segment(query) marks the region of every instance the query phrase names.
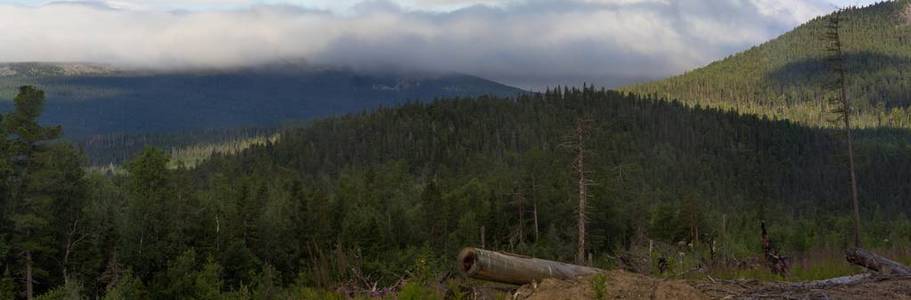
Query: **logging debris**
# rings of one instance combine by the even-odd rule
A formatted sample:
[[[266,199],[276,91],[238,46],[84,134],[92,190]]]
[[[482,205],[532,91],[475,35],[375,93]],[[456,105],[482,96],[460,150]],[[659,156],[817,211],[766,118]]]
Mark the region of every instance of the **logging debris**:
[[[459,255],[459,269],[465,275],[471,278],[510,284],[523,285],[511,292],[513,299],[593,299],[598,295],[604,298],[639,299],[855,299],[911,299],[911,268],[868,251],[857,248],[848,250],[845,255],[848,262],[867,268],[872,272],[807,282],[764,282],[756,280],[717,280],[710,277],[706,280],[673,280],[656,278],[620,270],[606,270],[534,258],[515,254],[466,247]],[[596,279],[601,281],[599,290]]]
[[[899,263],[884,257],[860,248],[854,248],[848,250],[846,253],[846,260],[851,263],[881,274],[890,275],[911,275],[911,268]]]

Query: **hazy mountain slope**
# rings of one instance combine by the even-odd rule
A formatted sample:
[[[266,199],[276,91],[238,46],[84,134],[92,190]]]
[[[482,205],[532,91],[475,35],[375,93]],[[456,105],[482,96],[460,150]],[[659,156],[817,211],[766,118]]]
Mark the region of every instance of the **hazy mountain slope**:
[[[82,137],[90,135],[114,133],[142,133],[277,125],[284,122],[356,111],[383,105],[390,105],[410,100],[431,100],[438,97],[473,96],[482,94],[513,95],[522,91],[514,88],[468,75],[364,74],[335,69],[317,69],[292,65],[285,65],[229,70],[182,72],[152,72],[124,71],[104,66],[84,64],[43,64],[27,63],[0,65],[0,97],[3,108],[9,109],[16,87],[25,84],[37,85],[47,92],[48,100],[42,120],[47,123],[64,125],[68,137]]]
[[[826,61],[826,41],[822,40],[828,20],[827,16],[815,19],[771,41],[696,70],[664,80],[626,87],[622,90],[645,94],[654,94],[660,97],[679,99],[687,103],[734,109],[738,111],[794,120],[808,125],[829,126],[830,115],[823,112],[829,111],[826,86],[831,79]],[[849,9],[843,16],[847,19],[840,34],[846,48],[849,76],[849,95],[858,111],[858,126],[872,126],[911,127],[911,114],[907,108],[911,103],[911,26],[908,19],[911,0],[900,0],[880,3],[864,8]]]

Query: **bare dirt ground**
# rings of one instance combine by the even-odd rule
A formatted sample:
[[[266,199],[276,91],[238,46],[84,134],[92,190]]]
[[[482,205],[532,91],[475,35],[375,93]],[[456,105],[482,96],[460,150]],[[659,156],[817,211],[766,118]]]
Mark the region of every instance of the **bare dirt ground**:
[[[724,281],[691,281],[659,279],[633,273],[618,270],[607,272],[605,279],[602,299],[782,299],[911,299],[911,278],[877,278],[868,280],[862,283],[832,286],[823,288],[804,288],[791,283],[761,282],[754,280]],[[514,295],[514,299],[596,299],[592,277],[584,277],[574,281],[567,281],[548,279],[536,285],[526,285],[517,290]]]
[[[683,280],[666,280],[653,278],[620,270],[614,270],[605,274],[605,285],[603,299],[654,299],[658,300],[683,299],[711,299],[704,294]],[[574,281],[565,281],[553,279],[547,279],[536,285],[527,285],[520,288],[515,295],[515,299],[596,299],[596,294],[593,288],[593,277],[584,277]]]
[[[808,288],[796,287],[790,283],[784,283],[749,281],[699,282],[691,282],[689,283],[712,299],[911,299],[911,278],[883,278],[873,279],[861,283],[832,286],[823,288]]]

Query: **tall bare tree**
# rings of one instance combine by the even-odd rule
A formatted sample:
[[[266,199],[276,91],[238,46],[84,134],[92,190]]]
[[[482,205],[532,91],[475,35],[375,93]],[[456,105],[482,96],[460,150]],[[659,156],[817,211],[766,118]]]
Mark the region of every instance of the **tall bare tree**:
[[[534,197],[537,193],[537,189],[536,178],[532,176],[531,187],[531,192],[533,196],[533,214],[534,230],[534,235],[536,244],[539,240],[539,233],[538,212],[537,197]]]
[[[513,240],[519,244],[525,244],[525,229],[526,223],[525,219],[526,211],[525,206],[526,198],[523,192],[517,189],[513,194],[514,198],[514,203],[517,207],[518,219],[518,224],[516,230],[513,235],[515,235]]]
[[[576,262],[578,264],[587,264],[587,237],[586,226],[588,219],[587,215],[588,201],[589,196],[588,189],[592,182],[588,175],[588,171],[586,168],[586,157],[587,151],[585,142],[590,134],[592,119],[577,119],[574,132],[568,139],[564,145],[571,149],[575,155],[573,163],[573,169],[576,173],[578,188],[577,227],[578,232]]]
[[[830,17],[825,38],[829,42],[827,48],[829,55],[828,62],[832,70],[835,75],[835,79],[832,83],[831,89],[836,90],[835,97],[832,97],[831,101],[835,108],[832,112],[837,114],[836,122],[842,123],[846,135],[850,173],[854,224],[853,232],[854,246],[860,248],[861,246],[860,231],[860,221],[859,206],[857,182],[855,168],[853,145],[853,136],[851,122],[852,107],[847,96],[846,79],[846,60],[840,33],[841,25],[844,20],[843,16],[844,10],[839,10]]]

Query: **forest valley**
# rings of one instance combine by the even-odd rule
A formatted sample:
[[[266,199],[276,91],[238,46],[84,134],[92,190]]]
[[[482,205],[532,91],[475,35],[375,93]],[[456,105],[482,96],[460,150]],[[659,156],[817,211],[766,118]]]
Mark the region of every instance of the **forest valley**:
[[[599,268],[625,268],[648,274],[676,278],[708,275],[719,280],[744,277],[780,280],[810,280],[852,274],[860,270],[841,259],[841,252],[853,244],[849,176],[843,137],[838,130],[812,128],[734,112],[695,107],[606,90],[565,88],[511,98],[481,97],[412,104],[318,121],[304,128],[285,131],[277,141],[255,146],[235,155],[215,155],[195,168],[168,168],[168,157],[157,149],[147,149],[126,163],[126,174],[118,175],[84,171],[84,156],[71,144],[54,140],[62,129],[37,125],[43,98],[42,91],[24,86],[16,100],[16,110],[3,116],[3,151],[2,293],[6,299],[25,298],[29,276],[34,294],[49,299],[91,298],[120,299],[284,299],[395,295],[401,298],[444,297],[440,284],[448,284],[450,298],[479,283],[455,276],[455,254],[467,244],[560,261],[573,261],[577,255],[577,148],[572,147],[580,120],[588,120],[584,144],[588,199],[586,261]],[[863,245],[902,262],[911,257],[911,203],[911,147],[907,130],[883,129],[855,130],[855,143]],[[764,264],[760,225],[764,220],[775,247],[790,258],[790,272],[775,274]]]
[[[864,264],[879,275],[901,273],[911,260],[911,139],[907,113],[907,82],[897,83],[881,96],[900,95],[898,102],[853,107],[858,86],[848,80],[855,59],[841,47],[838,13],[801,28],[822,34],[829,41],[815,46],[827,49],[826,69],[808,68],[823,75],[824,89],[788,90],[798,96],[832,101],[750,106],[747,97],[776,91],[775,86],[729,94],[752,80],[694,88],[685,76],[619,91],[584,86],[556,88],[513,96],[476,96],[407,103],[360,113],[315,120],[299,127],[279,130],[229,153],[217,153],[188,165],[151,146],[135,153],[115,173],[88,167],[87,150],[60,137],[67,128],[38,124],[46,98],[40,87],[19,87],[12,110],[1,117],[0,159],[0,299],[328,299],[373,298],[422,299],[512,298],[537,287],[557,287],[556,298],[581,286],[549,281],[523,287],[496,285],[460,276],[456,257],[464,247],[475,247],[612,270],[583,280],[586,298],[642,297],[669,284],[691,292],[672,294],[667,298],[792,296],[793,287],[807,292],[834,282],[821,280],[862,273]],[[876,83],[891,82],[889,74],[907,71],[877,67]],[[693,74],[696,81],[719,76],[713,66]],[[903,0],[874,5],[875,11],[909,3]],[[889,297],[885,294],[852,294],[841,290],[843,297]],[[716,105],[728,93],[737,105]],[[791,119],[771,114],[778,109],[796,114]],[[907,296],[908,281],[891,286]],[[867,16],[858,10],[846,10],[856,21]],[[701,90],[716,98],[694,102]],[[853,252],[852,262],[845,261],[845,250],[856,248]],[[874,290],[891,283],[879,279]],[[630,293],[616,294],[624,285]]]

